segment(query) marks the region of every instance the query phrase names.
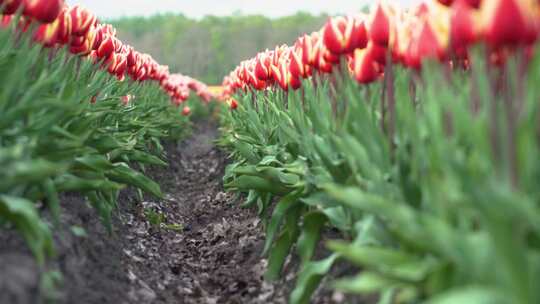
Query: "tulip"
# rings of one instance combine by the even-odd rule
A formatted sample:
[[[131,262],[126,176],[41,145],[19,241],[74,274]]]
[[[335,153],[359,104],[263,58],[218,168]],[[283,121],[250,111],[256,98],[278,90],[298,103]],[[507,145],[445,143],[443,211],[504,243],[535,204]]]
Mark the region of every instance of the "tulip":
[[[78,36],[85,36],[92,26],[95,26],[97,23],[97,17],[87,9],[82,7],[78,5],[74,5],[69,11],[72,21],[72,34]]]
[[[302,49],[298,47],[297,46],[290,54],[289,71],[292,76],[296,78],[306,78],[309,76],[308,67],[309,66],[305,66],[301,58],[303,57],[302,54]]]
[[[338,55],[350,53],[357,48],[366,48],[368,38],[364,21],[358,17],[338,17],[329,19],[323,30],[323,38],[325,47],[332,53]]]
[[[475,12],[466,2],[466,0],[456,0],[452,6],[452,14],[450,24],[450,41],[453,51],[461,57],[465,56],[468,47],[478,40],[478,31],[476,28],[477,23],[475,17]]]
[[[272,74],[274,80],[284,91],[288,91],[290,74],[286,65],[286,63],[284,63],[277,65],[273,65],[271,66]]]
[[[46,23],[51,23],[56,20],[60,13],[64,5],[63,0],[23,0],[24,10],[24,15],[31,17],[41,22]]]
[[[369,27],[369,37],[371,41],[380,46],[387,47],[389,43],[390,39],[390,34],[391,20],[387,8],[383,7],[382,3],[378,3],[372,11],[371,20]]]
[[[123,105],[125,106],[129,105],[130,102],[133,98],[133,96],[129,94],[128,95],[122,96],[121,99]]]
[[[236,110],[238,107],[238,101],[235,99],[231,98],[230,101],[230,107],[232,110]]]
[[[271,62],[271,57],[268,53],[270,52],[266,51],[268,52],[258,54],[256,60],[255,71],[255,75],[259,80],[264,81],[268,80],[271,76],[270,66]]]
[[[185,106],[182,111],[182,115],[185,116],[189,116],[191,114],[191,110],[189,106]]]
[[[375,61],[371,57],[370,53],[366,50],[360,49],[356,49],[354,53],[350,59],[351,69],[355,78],[358,82],[362,84],[366,84],[370,83],[374,81],[379,77],[379,73],[377,72],[376,65]]]
[[[22,0],[0,0],[0,6],[2,6],[2,11],[0,11],[0,13],[7,15],[10,15],[16,13],[22,3]]]
[[[57,42],[59,24],[58,20],[53,23],[49,24],[43,24],[39,26],[34,34],[34,40],[42,44],[46,47],[50,47],[54,46]]]
[[[262,90],[266,88],[266,82],[261,80],[255,76],[254,72],[250,71],[248,73],[248,81],[251,86],[255,89],[258,90]]]
[[[351,50],[351,42],[354,23],[351,18],[341,17],[337,17],[333,18],[330,18],[326,24],[323,30],[323,40],[326,48],[331,52],[338,55],[349,53]]]
[[[57,43],[64,44],[66,44],[70,42],[72,31],[72,24],[71,17],[68,11],[67,12],[67,7],[63,7],[57,19],[58,23]]]
[[[491,0],[482,2],[481,11],[484,24],[483,33],[488,43],[494,48],[498,48],[506,46],[514,46],[525,43],[531,43],[536,39],[537,33],[537,28],[536,24],[537,20],[536,12],[538,7],[528,0]]]
[[[481,0],[465,0],[464,2],[470,7],[474,8],[478,8],[480,6],[481,2]],[[446,6],[451,6],[457,1],[453,0],[438,0],[438,2]],[[490,0],[486,0],[488,1]]]
[[[319,32],[315,32],[310,35],[304,35],[299,41],[299,43],[302,47],[302,56],[303,54],[302,60],[304,65],[315,66],[317,59],[318,61],[320,46],[322,44],[318,44],[320,37]]]
[[[110,57],[111,54],[114,53],[116,49],[119,42],[115,37],[111,36],[106,36],[103,40],[101,44],[98,48],[97,50],[97,54],[99,58],[106,58]]]
[[[443,41],[435,30],[432,24],[427,19],[423,21],[418,33],[417,37],[413,38],[408,55],[409,56],[408,61],[411,66],[415,68],[420,68],[423,60],[436,58],[443,59],[445,55],[446,47],[445,42]]]
[[[13,17],[12,15],[2,15],[0,19],[0,28],[8,28],[12,21]]]

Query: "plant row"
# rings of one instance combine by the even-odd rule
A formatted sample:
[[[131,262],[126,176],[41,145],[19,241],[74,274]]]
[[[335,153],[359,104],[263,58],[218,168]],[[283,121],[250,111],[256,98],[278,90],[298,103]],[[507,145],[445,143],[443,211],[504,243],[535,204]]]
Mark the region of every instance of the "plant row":
[[[189,130],[188,116],[192,107],[200,108],[202,104],[189,97],[192,90],[204,101],[210,101],[211,95],[204,84],[187,76],[169,73],[168,68],[159,64],[149,55],[138,52],[118,39],[112,26],[100,23],[92,13],[80,6],[68,7],[62,1],[54,0],[29,1],[3,0],[0,4],[0,164],[0,228],[16,229],[25,239],[40,265],[53,253],[52,232],[61,219],[62,193],[77,193],[86,198],[86,205],[94,208],[107,227],[111,229],[111,214],[116,207],[119,190],[131,185],[138,190],[141,198],[144,192],[159,198],[162,194],[159,185],[144,175],[146,165],[166,166],[161,140],[182,138]],[[187,105],[178,110],[180,104]]]
[[[361,295],[376,295],[381,303],[538,303],[540,298],[536,284],[540,279],[539,181],[540,121],[539,99],[540,57],[536,52],[540,7],[537,1],[518,0],[458,1],[424,2],[412,9],[402,10],[386,2],[376,3],[369,13],[331,18],[320,31],[301,37],[292,47],[282,46],[241,63],[224,81],[225,95],[234,111],[224,112],[221,144],[230,150],[235,162],[226,169],[225,184],[228,189],[247,194],[246,207],[255,207],[264,221],[267,237],[264,249],[269,261],[267,278],[277,279],[290,255],[296,255],[300,262],[295,287],[290,297],[290,303],[308,303],[323,281],[323,287]],[[325,279],[330,272],[336,280]]]

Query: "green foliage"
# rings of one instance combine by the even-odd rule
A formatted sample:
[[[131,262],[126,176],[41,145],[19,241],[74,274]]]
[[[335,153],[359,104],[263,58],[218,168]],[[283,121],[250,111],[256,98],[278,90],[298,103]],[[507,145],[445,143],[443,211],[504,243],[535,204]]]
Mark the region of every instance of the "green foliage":
[[[540,278],[539,175],[539,101],[540,56],[536,56],[525,71],[521,57],[516,56],[503,69],[485,66],[481,56],[475,56],[471,71],[449,73],[437,64],[425,66],[420,77],[413,72],[396,68],[394,83],[395,97],[383,93],[382,82],[360,87],[346,74],[337,72],[334,84],[324,78],[304,82],[302,91],[288,93],[269,91],[237,96],[241,106],[235,111],[224,111],[221,144],[229,149],[236,162],[228,168],[224,183],[230,190],[248,193],[248,205],[257,206],[267,225],[267,252],[270,258],[269,277],[274,278],[279,274],[281,264],[295,245],[302,262],[296,288],[290,298],[291,303],[309,303],[310,295],[337,259],[345,260],[363,270],[357,276],[339,279],[333,286],[346,292],[381,295],[381,303],[539,303],[540,294],[535,286]],[[312,253],[325,226],[341,230],[342,239],[327,243],[333,254],[317,262]],[[395,108],[389,106],[392,97],[396,99]],[[280,198],[274,207],[272,197]]]
[[[111,211],[115,208],[118,191],[127,185],[133,186],[158,197],[162,195],[159,185],[134,169],[145,164],[165,165],[160,139],[174,139],[185,135],[189,128],[188,120],[180,115],[180,110],[171,106],[167,95],[160,89],[158,84],[136,83],[128,80],[121,82],[104,71],[99,70],[91,61],[71,55],[65,50],[45,49],[31,42],[31,34],[13,34],[11,30],[1,30],[0,35],[0,164],[0,224],[4,227],[18,229],[41,264],[53,253],[51,233],[52,225],[41,218],[39,210],[46,206],[57,222],[61,212],[59,192],[78,192],[87,197],[106,225],[110,228]],[[132,94],[136,98],[128,105],[122,105],[121,96]]]

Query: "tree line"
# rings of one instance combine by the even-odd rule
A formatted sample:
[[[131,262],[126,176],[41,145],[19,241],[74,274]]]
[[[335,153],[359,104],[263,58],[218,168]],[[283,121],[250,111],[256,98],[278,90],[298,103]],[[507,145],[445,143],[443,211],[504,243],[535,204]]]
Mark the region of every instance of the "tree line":
[[[327,19],[328,15],[319,15],[315,16],[307,13],[298,13],[291,16],[276,18],[270,18],[259,15],[252,15],[248,16],[238,15],[223,17],[209,16],[199,19],[192,19],[180,14],[162,14],[149,17],[126,17],[110,21],[117,28],[120,38],[141,51],[150,53],[159,62],[169,65],[172,71],[177,71],[197,78],[209,84],[219,84],[224,76],[234,68],[240,61],[250,58],[259,51],[284,43],[292,44],[298,36],[304,33],[309,33],[321,27]]]

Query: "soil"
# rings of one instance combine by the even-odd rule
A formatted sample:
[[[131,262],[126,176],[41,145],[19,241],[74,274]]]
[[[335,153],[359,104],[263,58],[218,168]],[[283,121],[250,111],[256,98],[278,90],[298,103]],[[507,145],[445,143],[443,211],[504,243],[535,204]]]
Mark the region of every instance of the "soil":
[[[216,126],[208,122],[200,122],[194,125],[193,136],[180,143],[169,143],[165,145],[170,166],[166,168],[148,167],[146,173],[159,183],[166,194],[164,201],[146,196],[141,203],[136,192],[128,189],[121,193],[118,210],[114,214],[112,234],[108,233],[94,212],[80,195],[70,194],[62,196],[63,213],[60,226],[55,229],[56,257],[43,268],[37,266],[20,236],[12,232],[0,231],[0,304],[45,303],[44,298],[53,299],[53,303],[105,304],[110,303],[285,303],[294,284],[296,263],[294,258],[289,261],[281,281],[267,283],[263,278],[267,261],[261,254],[264,241],[264,234],[257,215],[253,211],[240,208],[242,198],[223,192],[222,179],[227,160],[225,154],[212,143],[218,136]],[[312,303],[343,303],[345,296],[321,288]],[[56,293],[50,294],[45,274],[55,270],[62,274],[62,283]],[[357,299],[347,299],[348,303],[368,303]]]

